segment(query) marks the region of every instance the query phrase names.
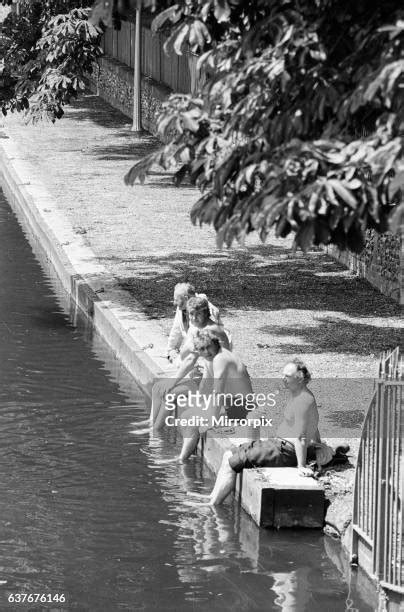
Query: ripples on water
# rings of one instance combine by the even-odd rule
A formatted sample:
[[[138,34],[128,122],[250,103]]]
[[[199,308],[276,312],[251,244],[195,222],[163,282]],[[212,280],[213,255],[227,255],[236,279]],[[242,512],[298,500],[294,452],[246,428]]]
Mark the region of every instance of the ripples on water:
[[[156,459],[174,454],[179,443],[172,431],[155,438],[131,436],[131,422],[147,414],[144,398],[134,383],[116,363],[100,341],[84,325],[73,327],[64,309],[62,296],[54,297],[54,283],[44,276],[9,208],[3,201],[0,210],[0,357],[2,365],[0,373],[0,610],[17,608],[6,603],[9,593],[65,593],[66,604],[47,607],[30,605],[29,609],[51,609],[105,611],[126,610],[211,610],[346,610],[348,591],[346,570],[341,562],[339,548],[318,533],[260,531],[233,501],[216,511],[185,507],[186,490],[208,491],[212,485],[212,477],[197,457],[184,466],[155,464]],[[374,609],[368,595],[355,587],[352,581],[353,607],[364,611]],[[340,564],[340,570],[331,562],[330,557]]]

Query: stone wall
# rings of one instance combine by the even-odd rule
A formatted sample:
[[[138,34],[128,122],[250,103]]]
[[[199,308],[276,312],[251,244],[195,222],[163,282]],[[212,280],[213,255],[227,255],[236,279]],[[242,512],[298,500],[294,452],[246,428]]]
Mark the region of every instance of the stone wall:
[[[106,56],[100,59],[99,64],[99,70],[97,66],[89,79],[91,89],[112,106],[132,119],[134,86],[133,79],[133,69],[122,63],[110,57]],[[142,77],[141,105],[142,109],[142,127],[151,133],[156,135],[156,119],[162,104],[168,97],[171,91],[168,87],[147,77]]]
[[[334,246],[327,247],[327,252],[354,272],[367,280],[384,294],[404,306],[404,226],[401,227],[401,235],[379,234],[372,230],[367,232],[365,249],[358,255],[347,252],[342,252]]]

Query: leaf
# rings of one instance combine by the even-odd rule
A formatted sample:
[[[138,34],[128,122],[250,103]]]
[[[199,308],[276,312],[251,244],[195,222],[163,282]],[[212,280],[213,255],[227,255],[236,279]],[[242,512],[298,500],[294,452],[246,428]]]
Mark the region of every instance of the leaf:
[[[341,199],[352,208],[356,209],[357,205],[357,201],[351,193],[342,183],[342,182],[336,179],[329,179],[328,182]]]
[[[205,42],[211,42],[211,37],[209,31],[203,22],[196,20],[192,26],[194,31],[194,35],[198,42],[199,49],[203,49]]]
[[[319,196],[318,192],[313,191],[310,197],[308,205],[308,209],[310,213],[315,213],[315,212],[317,208],[317,203],[319,200]]]
[[[188,24],[185,24],[180,30],[174,42],[173,47],[174,50],[177,55],[182,55],[182,46],[190,29]]]
[[[157,122],[157,127],[159,134],[160,134],[164,137],[165,137],[168,130],[172,121],[175,120],[173,116],[169,114],[165,114],[167,115],[160,115]]]
[[[224,22],[229,20],[231,14],[231,10],[227,0],[215,0],[214,16],[219,23]]]
[[[321,62],[326,60],[326,55],[323,50],[314,50],[310,49],[309,52],[310,56],[317,61]]]
[[[126,185],[134,185],[137,178],[143,184],[147,173],[152,164],[156,163],[161,154],[164,150],[164,148],[158,151],[147,156],[132,166],[132,167],[124,177],[124,181]]]
[[[245,181],[249,184],[251,184],[255,173],[257,169],[257,165],[255,164],[250,164],[252,165],[248,166],[244,169]]]
[[[174,5],[164,10],[157,15],[153,20],[151,26],[151,30],[153,34],[156,34],[157,32],[163,25],[167,20],[172,20],[176,18],[177,11],[179,11],[179,4],[174,4]]]
[[[311,246],[312,246],[315,234],[315,229],[314,224],[311,220],[300,227],[296,234],[294,241],[296,245],[300,247],[305,254]]]
[[[359,189],[362,185],[362,183],[359,179],[355,178],[356,179],[346,180],[343,183],[348,189],[353,190]]]

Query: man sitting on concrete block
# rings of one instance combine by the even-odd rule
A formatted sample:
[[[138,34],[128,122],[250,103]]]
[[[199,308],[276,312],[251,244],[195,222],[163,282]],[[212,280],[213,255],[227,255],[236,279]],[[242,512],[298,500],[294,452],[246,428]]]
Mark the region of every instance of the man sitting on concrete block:
[[[318,430],[319,417],[315,398],[313,394],[307,387],[311,376],[305,364],[297,358],[286,364],[283,373],[284,384],[289,392],[290,397],[285,408],[284,417],[277,433],[278,437],[242,444],[233,450],[224,452],[222,461],[212,493],[208,496],[207,503],[214,505],[222,503],[235,487],[236,475],[244,469],[260,467],[297,467],[300,476],[313,476],[313,471],[307,467],[305,462],[316,459],[316,448],[322,447]]]

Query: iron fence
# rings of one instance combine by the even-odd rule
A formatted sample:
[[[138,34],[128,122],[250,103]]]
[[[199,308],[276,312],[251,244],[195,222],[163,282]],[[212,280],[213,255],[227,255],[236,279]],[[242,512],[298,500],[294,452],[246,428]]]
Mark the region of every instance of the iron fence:
[[[404,425],[404,377],[403,360],[398,348],[391,352],[382,354],[379,363],[379,376],[373,397],[368,410],[363,427],[356,472],[353,514],[353,533],[352,552],[358,555],[358,562],[386,588],[404,595],[403,546],[403,507],[404,470],[403,447]]]

